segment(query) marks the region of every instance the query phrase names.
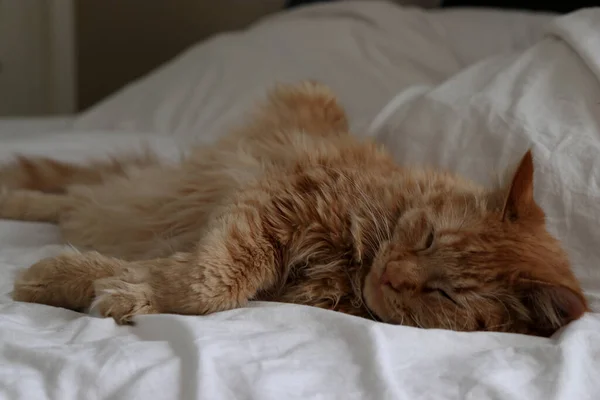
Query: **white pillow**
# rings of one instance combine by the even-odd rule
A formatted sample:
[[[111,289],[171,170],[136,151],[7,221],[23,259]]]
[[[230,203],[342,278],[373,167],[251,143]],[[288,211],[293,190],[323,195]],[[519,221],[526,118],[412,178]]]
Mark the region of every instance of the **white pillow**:
[[[549,16],[512,12],[462,10],[458,11],[425,11],[384,2],[342,2],[304,8],[272,17],[243,32],[220,35],[196,46],[152,74],[132,84],[82,115],[75,122],[75,129],[120,129],[198,137],[209,140],[224,133],[232,123],[237,123],[275,81],[293,82],[305,79],[314,79],[329,85],[338,93],[350,116],[355,130],[363,128],[399,90],[415,84],[436,84],[455,74],[466,66],[491,54],[506,52],[526,46],[539,38]]]
[[[484,61],[464,71],[438,86],[415,88],[400,93],[376,119],[371,128],[372,134],[390,147],[399,161],[408,164],[426,164],[451,169],[486,184],[496,184],[498,179],[491,172],[500,173],[513,166],[529,147],[533,148],[536,165],[535,183],[536,197],[546,211],[549,227],[562,241],[569,252],[576,272],[596,310],[600,309],[600,55],[600,8],[583,11],[557,19],[551,26],[547,37],[527,50],[517,54],[498,56]]]

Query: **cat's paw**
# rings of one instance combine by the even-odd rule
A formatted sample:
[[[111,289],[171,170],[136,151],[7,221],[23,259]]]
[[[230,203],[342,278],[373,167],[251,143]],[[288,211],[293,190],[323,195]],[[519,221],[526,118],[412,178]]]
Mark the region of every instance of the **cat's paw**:
[[[13,291],[11,292],[11,296],[14,301],[36,303],[44,303],[43,298],[47,291],[47,282],[34,276],[35,277],[30,277],[28,273],[31,270],[26,270],[20,274],[14,284]]]
[[[119,325],[132,324],[134,315],[153,314],[160,313],[155,306],[154,296],[150,284],[145,282],[139,283],[133,283],[125,281],[117,277],[101,279],[93,283],[96,297],[91,306],[89,311],[98,313],[104,317],[112,317]]]
[[[90,287],[91,283],[87,271],[86,264],[82,265],[80,261],[81,256],[76,253],[66,252],[58,256],[46,258],[41,260],[19,273],[15,281],[11,295],[14,301],[38,303],[80,311],[89,305],[92,299]]]

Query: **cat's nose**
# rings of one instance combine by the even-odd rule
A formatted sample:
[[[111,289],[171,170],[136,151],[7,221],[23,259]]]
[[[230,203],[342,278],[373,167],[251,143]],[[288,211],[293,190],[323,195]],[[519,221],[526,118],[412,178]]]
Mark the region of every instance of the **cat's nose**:
[[[391,268],[387,267],[382,274],[379,282],[383,285],[388,285],[394,289],[394,290],[399,291],[414,290],[416,287],[409,282],[402,278],[401,274],[395,273]]]
[[[380,278],[380,283],[383,285],[390,284],[391,286],[391,283],[388,272],[387,267],[383,272]]]

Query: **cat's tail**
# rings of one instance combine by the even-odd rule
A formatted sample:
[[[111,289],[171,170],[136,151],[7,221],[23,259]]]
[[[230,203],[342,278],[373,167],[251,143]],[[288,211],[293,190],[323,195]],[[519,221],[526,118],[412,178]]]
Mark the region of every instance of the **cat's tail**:
[[[267,102],[260,107],[254,120],[258,127],[256,134],[261,135],[269,131],[283,131],[298,130],[310,135],[323,136],[347,134],[349,129],[348,119],[336,96],[327,86],[310,81],[306,81],[298,84],[280,84],[270,91]],[[246,135],[248,135],[248,127],[245,127]]]
[[[98,184],[104,181],[107,177],[125,174],[127,170],[133,167],[143,167],[157,163],[157,157],[152,153],[147,151],[132,155],[125,155],[104,160],[79,164],[54,160],[46,157],[32,156],[19,156],[13,162],[0,166],[0,187],[4,190],[17,190],[21,189],[49,193],[64,193],[68,186],[81,184],[86,185]]]
[[[101,183],[110,177],[125,175],[127,171],[137,167],[141,168],[158,163],[158,158],[150,150],[132,155],[124,155],[103,160],[81,164],[59,161],[44,157],[34,156],[30,157],[18,156],[14,162],[0,166],[0,219],[57,223],[64,212],[70,208],[74,200],[67,192],[68,187],[75,185],[92,185]]]
[[[36,222],[41,222],[58,223],[62,214],[71,207],[73,199],[71,196],[63,194],[52,194],[35,191],[24,190],[6,191],[0,194],[0,218],[5,219]]]

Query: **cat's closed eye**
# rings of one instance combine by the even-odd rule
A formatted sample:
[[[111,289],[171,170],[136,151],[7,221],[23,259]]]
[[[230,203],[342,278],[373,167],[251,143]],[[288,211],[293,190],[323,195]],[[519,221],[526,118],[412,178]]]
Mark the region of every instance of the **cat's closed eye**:
[[[424,251],[430,249],[433,245],[435,238],[435,234],[433,229],[431,229],[425,240],[425,241],[421,249],[419,250]]]
[[[458,302],[445,290],[441,288],[437,287],[428,287],[424,289],[425,294],[426,293],[430,293],[435,294],[450,301],[458,306]]]

